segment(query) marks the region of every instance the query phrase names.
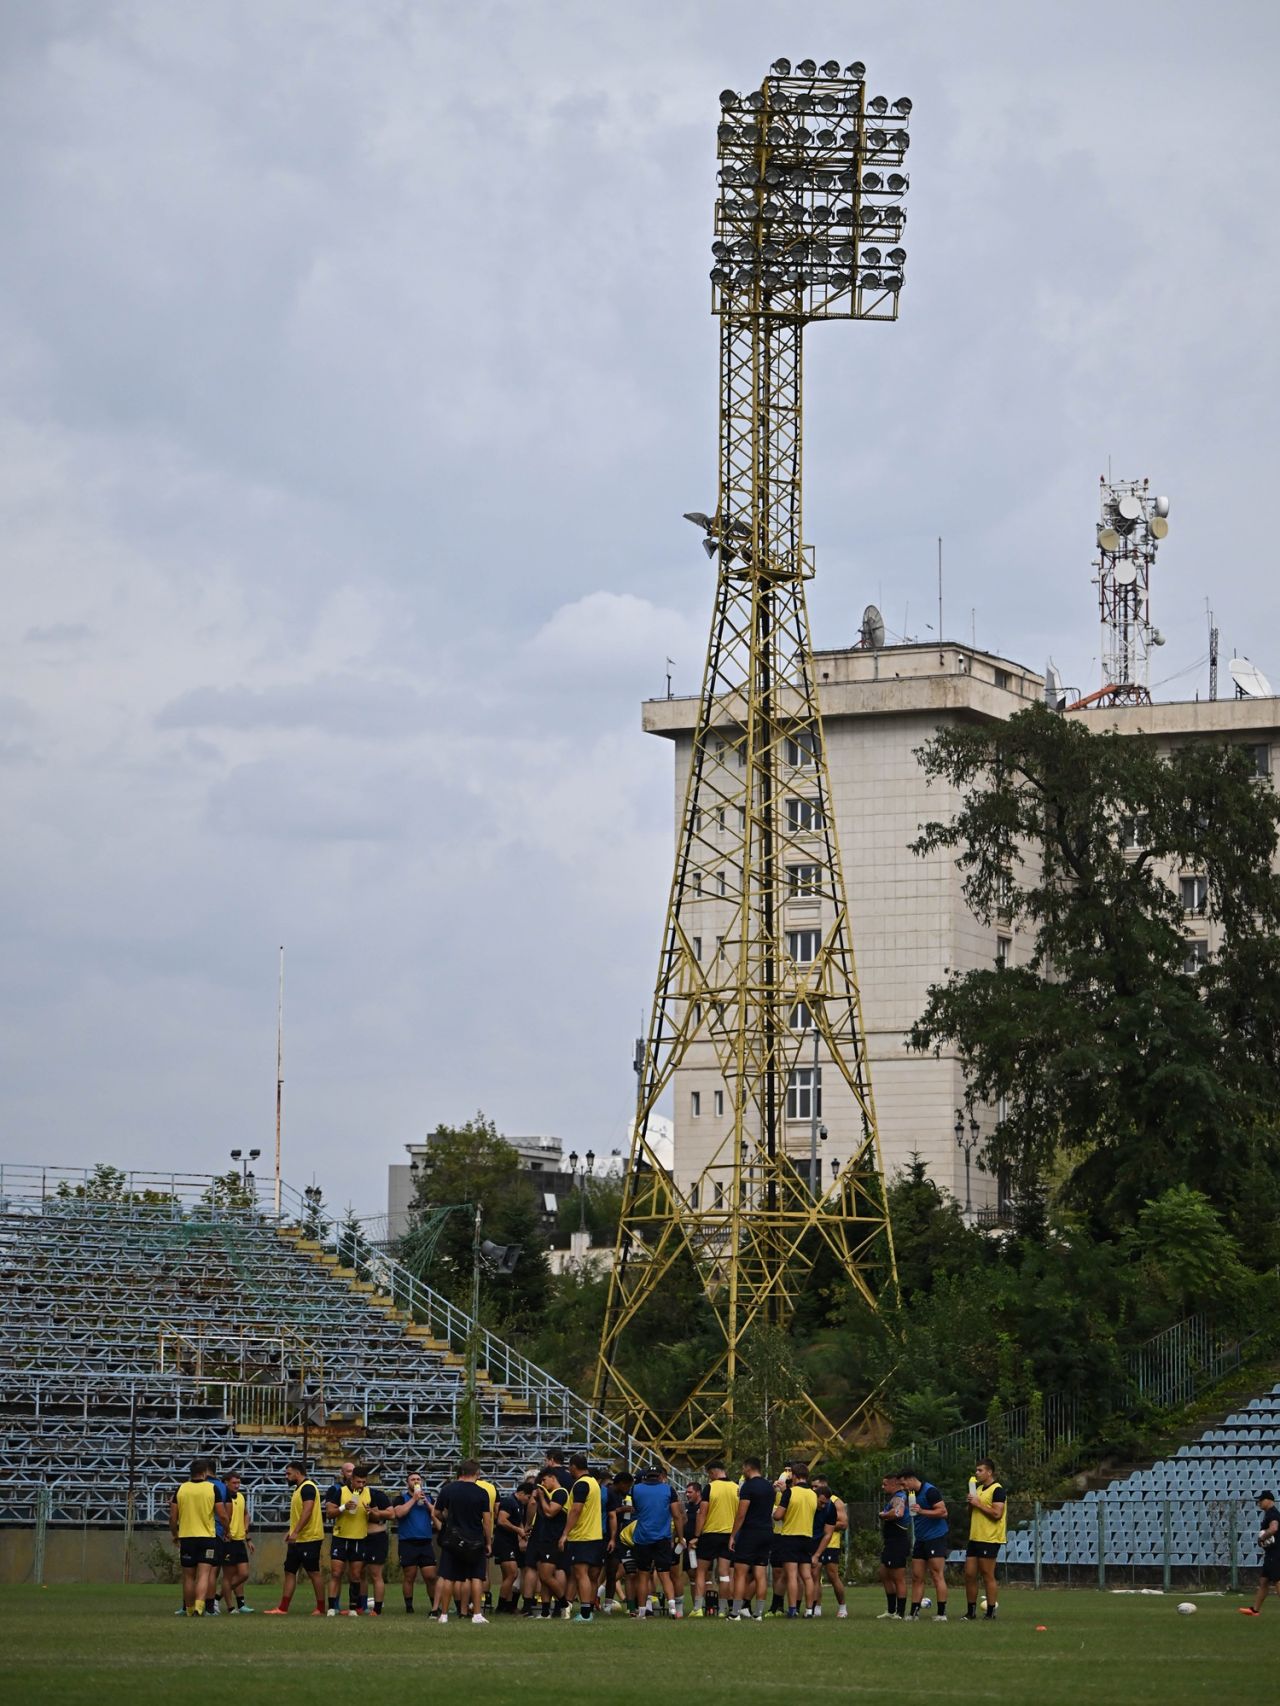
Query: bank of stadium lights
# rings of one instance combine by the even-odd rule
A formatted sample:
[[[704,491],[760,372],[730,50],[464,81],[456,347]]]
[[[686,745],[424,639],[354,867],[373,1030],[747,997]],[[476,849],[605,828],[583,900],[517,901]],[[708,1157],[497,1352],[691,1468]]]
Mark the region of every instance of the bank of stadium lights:
[[[718,313],[740,313],[759,294],[764,311],[796,313],[800,318],[896,318],[898,294],[904,286],[906,252],[900,241],[907,216],[900,202],[910,184],[904,168],[912,101],[907,97],[866,96],[864,63],[791,61],[780,57],[760,88],[744,94],[723,90],[719,131],[720,186],[710,275]]]

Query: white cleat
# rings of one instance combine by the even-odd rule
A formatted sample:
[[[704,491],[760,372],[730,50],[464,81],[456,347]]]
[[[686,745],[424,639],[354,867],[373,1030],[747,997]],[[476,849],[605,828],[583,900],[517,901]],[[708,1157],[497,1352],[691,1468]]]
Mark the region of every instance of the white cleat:
[[[339,1614],[338,1610],[332,1607],[326,1610],[326,1616],[329,1618],[336,1618]]]
[[[488,1619],[481,1613],[477,1612],[472,1615],[471,1620],[472,1624],[480,1624],[487,1625]]]

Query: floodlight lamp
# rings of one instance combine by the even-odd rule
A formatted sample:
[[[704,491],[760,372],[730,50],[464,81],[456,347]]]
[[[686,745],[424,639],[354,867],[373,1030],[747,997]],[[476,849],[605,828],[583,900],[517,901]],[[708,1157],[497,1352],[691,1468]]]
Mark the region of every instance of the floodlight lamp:
[[[719,99],[722,108],[726,110],[736,109],[739,105],[739,97],[737,93],[729,88],[721,92]]]
[[[840,70],[839,62],[833,59],[826,60],[820,68],[823,78],[833,79],[839,76]]]
[[[847,264],[853,261],[855,254],[853,244],[843,241],[835,250],[835,258],[838,262]]]
[[[884,130],[877,129],[867,132],[867,143],[870,148],[877,150],[884,148],[888,141],[888,134]]]
[[[883,280],[884,289],[897,293],[903,287],[904,281],[903,275],[899,273],[886,274]]]
[[[726,283],[731,276],[729,269],[722,265],[718,264],[710,270],[709,277],[713,283],[722,284]]]
[[[730,247],[727,243],[722,240],[718,240],[712,243],[712,253],[719,259],[727,258],[731,252]]]
[[[243,1153],[241,1149],[237,1148],[231,1150],[229,1153],[232,1160],[237,1161],[241,1160]]]
[[[864,248],[862,256],[864,263],[869,266],[875,267],[880,265],[882,258],[880,248],[874,247]]]
[[[714,558],[719,547],[716,540],[709,538],[705,538],[702,542],[703,548],[709,558]]]
[[[835,114],[838,109],[838,102],[832,94],[824,94],[819,97],[818,105],[821,111],[827,114]],[[824,75],[827,70],[824,66]]]
[[[796,96],[794,103],[794,111],[806,113],[814,109],[815,97],[807,92]]]
[[[837,133],[829,129],[823,129],[818,132],[817,137],[818,143],[824,147],[834,147],[838,140]]]
[[[867,110],[879,116],[885,114],[888,110],[889,104],[887,98],[878,94],[867,102]]]
[[[764,105],[764,96],[760,90],[752,90],[744,99],[744,104],[750,111],[760,111]]]
[[[899,173],[891,173],[887,180],[887,187],[890,193],[901,194],[909,187],[909,179],[906,175]]]
[[[808,78],[816,77],[818,67],[815,61],[809,57],[797,63],[796,70],[799,75]]]
[[[795,129],[793,134],[794,140],[803,146],[809,144],[813,139],[813,134],[808,128],[803,125],[799,125]]]
[[[712,525],[712,518],[702,512],[683,512],[683,518],[700,527],[708,530]]]
[[[781,77],[786,77],[790,75],[792,69],[790,60],[784,57],[780,57],[773,62],[770,68],[772,73]]]
[[[771,126],[767,133],[767,140],[770,145],[776,147],[784,144],[787,137],[786,131],[780,126]]]
[[[888,251],[887,259],[896,267],[900,267],[905,263],[906,257],[906,251],[900,247],[896,247]]]
[[[765,218],[770,220],[779,217],[783,211],[782,205],[775,201],[767,199],[763,205],[762,211]]]
[[[893,146],[905,151],[910,145],[910,136],[906,130],[899,129],[890,132],[890,141]]]
[[[862,186],[867,191],[878,192],[883,186],[883,180],[880,174],[875,172],[869,172],[863,175]]]
[[[827,204],[816,204],[812,209],[812,218],[815,222],[823,224],[828,223],[832,216],[832,211]]]
[[[858,61],[853,61],[845,67],[845,75],[856,81],[861,81],[865,76],[866,70],[865,63]]]
[[[880,278],[879,274],[872,272],[866,272],[861,275],[860,282],[861,286],[865,289],[878,289],[880,286]]]
[[[901,97],[892,102],[892,110],[905,118],[912,110],[913,104],[910,98],[906,97]]]
[[[766,168],[764,175],[764,180],[767,185],[777,185],[781,183],[784,175],[781,169],[776,166],[771,165]]]

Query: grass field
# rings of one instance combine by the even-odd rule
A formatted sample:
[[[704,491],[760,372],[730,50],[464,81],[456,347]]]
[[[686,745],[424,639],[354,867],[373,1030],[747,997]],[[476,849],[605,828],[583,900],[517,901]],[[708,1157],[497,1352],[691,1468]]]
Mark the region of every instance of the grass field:
[[[1193,1618],[1176,1615],[1176,1599],[1117,1596],[1093,1591],[1006,1591],[998,1623],[901,1624],[875,1621],[885,1602],[879,1592],[854,1591],[849,1619],[740,1625],[721,1621],[640,1623],[616,1617],[586,1626],[501,1620],[483,1628],[407,1617],[390,1596],[382,1619],[317,1620],[300,1613],[302,1595],[289,1618],[175,1619],[172,1588],[0,1588],[0,1698],[17,1706],[46,1701],[89,1706],[270,1702],[272,1706],[399,1706],[416,1699],[531,1706],[553,1701],[562,1706],[640,1706],[787,1701],[927,1702],[1126,1703],[1236,1702],[1271,1695],[1280,1643],[1280,1605],[1273,1600],[1260,1620],[1238,1616],[1239,1598],[1205,1598]],[[275,1596],[260,1588],[256,1603],[265,1607]]]

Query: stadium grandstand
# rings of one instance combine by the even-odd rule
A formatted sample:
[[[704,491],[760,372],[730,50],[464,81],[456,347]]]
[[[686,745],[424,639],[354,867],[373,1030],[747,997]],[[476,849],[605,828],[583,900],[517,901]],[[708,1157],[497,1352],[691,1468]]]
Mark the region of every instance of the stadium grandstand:
[[[626,1456],[625,1434],[559,1382],[482,1327],[475,1328],[475,1403],[467,1407],[473,1320],[350,1229],[319,1223],[312,1195],[284,1188],[281,1214],[218,1206],[212,1177],[128,1175],[110,1201],[94,1196],[93,1175],[67,1169],[0,1166],[0,1525],[61,1522],[115,1527],[164,1523],[171,1493],[196,1451],[239,1468],[254,1490],[255,1521],[271,1527],[287,1514],[286,1462],[302,1454],[322,1471],[353,1455],[399,1476],[407,1463],[445,1480],[452,1473],[461,1437],[472,1432],[484,1469],[503,1485],[519,1478],[550,1444],[607,1461]]]

